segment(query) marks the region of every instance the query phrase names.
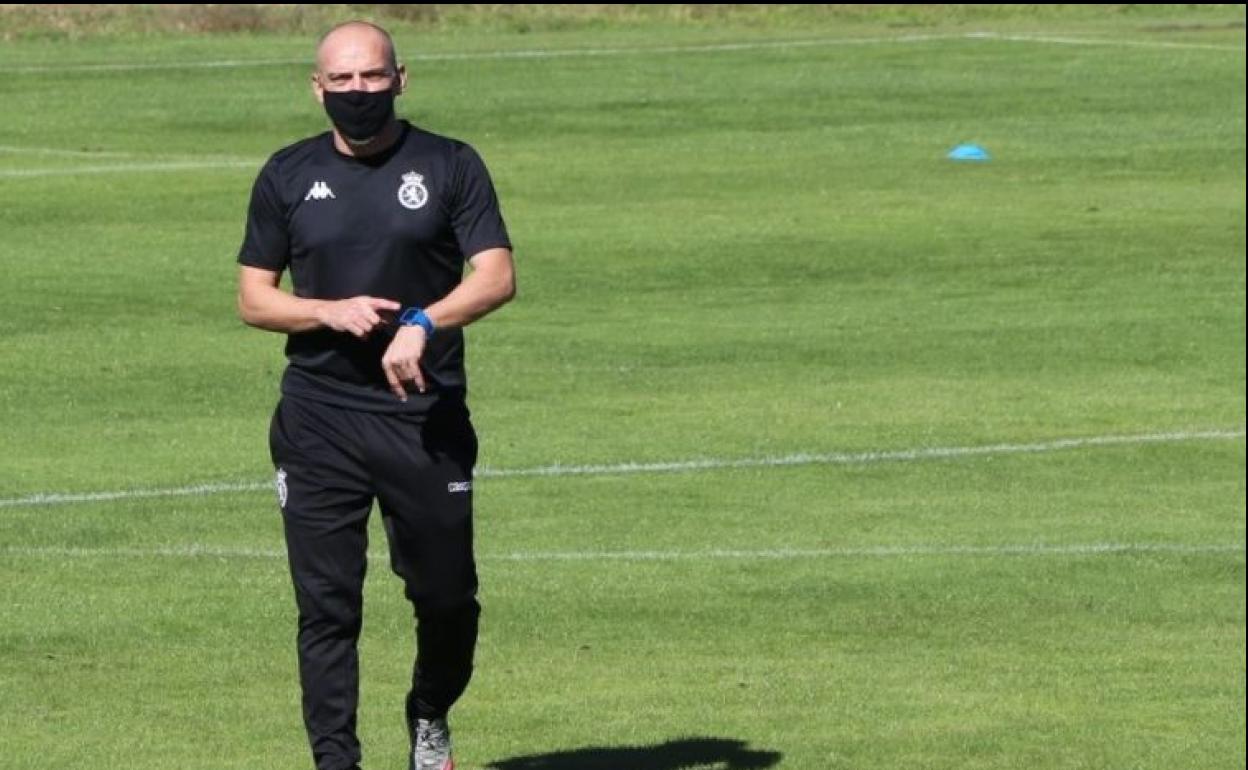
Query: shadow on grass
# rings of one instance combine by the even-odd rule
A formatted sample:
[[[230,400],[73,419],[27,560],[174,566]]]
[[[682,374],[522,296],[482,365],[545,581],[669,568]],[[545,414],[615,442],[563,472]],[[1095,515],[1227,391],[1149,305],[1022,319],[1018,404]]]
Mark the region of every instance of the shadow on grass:
[[[487,765],[487,770],[692,770],[696,768],[710,770],[763,770],[777,764],[783,755],[779,752],[750,749],[744,741],[716,738],[689,738],[669,741],[659,745],[636,747],[593,747],[546,754],[541,754],[505,759]]]

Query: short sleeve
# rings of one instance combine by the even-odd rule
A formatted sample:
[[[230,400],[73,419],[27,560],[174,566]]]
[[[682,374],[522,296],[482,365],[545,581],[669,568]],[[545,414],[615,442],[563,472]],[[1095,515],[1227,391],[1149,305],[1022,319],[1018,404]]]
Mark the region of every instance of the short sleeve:
[[[276,271],[284,270],[289,260],[289,236],[284,205],[281,199],[277,165],[272,159],[262,168],[253,185],[244,237],[237,261],[242,265]]]
[[[500,211],[499,204],[491,179],[483,161],[473,148],[467,145],[460,145],[456,157],[456,174],[457,184],[451,207],[451,219],[456,238],[465,259],[491,248],[511,248],[511,243]]]

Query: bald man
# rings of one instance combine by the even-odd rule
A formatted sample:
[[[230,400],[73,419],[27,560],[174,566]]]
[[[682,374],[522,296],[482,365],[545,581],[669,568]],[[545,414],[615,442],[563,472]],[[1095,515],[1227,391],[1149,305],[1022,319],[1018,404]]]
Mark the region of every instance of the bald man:
[[[358,656],[368,517],[376,499],[389,543],[391,568],[402,580],[415,611],[417,652],[406,712],[412,747],[408,765],[415,770],[453,770],[447,713],[470,679],[479,611],[472,541],[472,483],[478,443],[467,411],[462,327],[500,307],[516,293],[511,245],[489,174],[477,153],[464,143],[424,131],[395,116],[394,101],[406,88],[407,76],[387,32],[372,24],[354,21],[333,28],[320,42],[311,85],[333,128],[273,154],[255,180],[239,257],[238,308],[244,323],[286,335],[287,364],[269,436],[299,618],[297,641],[304,719],[317,770],[358,770],[362,752],[356,734]],[[291,271],[292,292],[279,287],[285,270]]]

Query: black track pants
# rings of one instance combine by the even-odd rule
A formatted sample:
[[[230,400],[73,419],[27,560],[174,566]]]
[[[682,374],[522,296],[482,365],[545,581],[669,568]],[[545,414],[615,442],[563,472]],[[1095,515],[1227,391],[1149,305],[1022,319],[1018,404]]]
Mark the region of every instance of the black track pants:
[[[366,570],[367,520],[375,497],[378,501],[390,546],[391,568],[402,578],[417,619],[417,653],[407,705],[407,719],[442,717],[465,689],[471,676],[479,610],[472,544],[472,474],[478,443],[462,400],[439,404],[427,415],[411,416],[350,410],[285,396],[276,409],[270,431],[271,455],[276,466],[287,548],[299,614],[297,642],[305,724],[318,770],[343,770],[354,767],[362,757],[355,729],[358,698],[358,640],[362,617],[362,588]]]

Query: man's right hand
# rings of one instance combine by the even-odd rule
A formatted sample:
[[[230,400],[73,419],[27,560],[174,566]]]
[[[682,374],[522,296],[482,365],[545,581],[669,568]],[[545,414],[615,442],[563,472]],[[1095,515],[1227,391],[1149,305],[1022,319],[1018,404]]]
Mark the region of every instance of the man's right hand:
[[[323,326],[335,331],[349,333],[361,339],[366,338],[375,328],[384,322],[379,311],[398,311],[401,307],[400,303],[391,300],[369,296],[357,296],[348,299],[320,302],[316,312],[317,318]]]

